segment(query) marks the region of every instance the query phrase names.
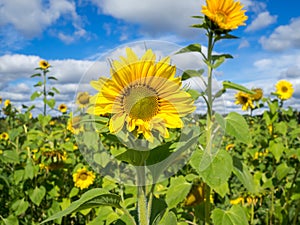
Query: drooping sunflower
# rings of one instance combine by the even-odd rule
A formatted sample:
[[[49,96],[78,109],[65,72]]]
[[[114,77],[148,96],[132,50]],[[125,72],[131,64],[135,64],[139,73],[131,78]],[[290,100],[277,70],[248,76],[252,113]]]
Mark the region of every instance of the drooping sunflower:
[[[248,17],[244,14],[246,10],[242,10],[243,6],[240,2],[236,2],[233,0],[206,0],[206,5],[201,6],[203,7],[201,12],[205,15],[211,20],[218,25],[221,29],[228,30],[236,29],[240,26],[245,24],[244,22],[246,21]]]
[[[252,100],[257,101],[259,101],[263,96],[263,90],[260,88],[255,88],[251,90],[255,92],[256,93],[251,95]]]
[[[44,70],[48,69],[50,66],[50,64],[45,60],[41,60],[39,63],[39,67]]]
[[[65,113],[67,110],[67,106],[65,104],[61,104],[58,106],[58,110],[63,113]]]
[[[276,87],[276,93],[277,93],[279,98],[283,100],[286,100],[292,97],[294,91],[293,87],[291,83],[285,80],[281,80],[277,82]]]
[[[76,103],[80,108],[84,108],[88,106],[90,102],[90,96],[88,92],[80,92],[77,94]]]
[[[77,170],[76,173],[73,174],[73,180],[75,184],[75,186],[81,189],[81,190],[87,188],[91,185],[92,185],[95,179],[95,175],[92,171],[88,171],[85,167],[82,168]]]
[[[8,133],[4,132],[0,134],[0,139],[7,140],[9,139],[9,137]]]
[[[246,111],[247,110],[249,109],[247,108],[253,109],[254,107],[251,96],[249,94],[242,92],[238,92],[235,96],[236,100],[235,104],[239,104],[242,105],[242,110]]]
[[[130,48],[126,48],[127,57],[120,57],[120,61],[116,60],[112,62],[111,75],[112,79],[101,78],[97,81],[92,81],[91,84],[99,92],[90,99],[92,105],[88,110],[89,114],[99,115],[110,114],[112,116],[109,122],[109,128],[111,133],[117,133],[122,130],[124,125],[129,132],[134,132],[138,134],[142,134],[144,138],[151,142],[154,141],[153,132],[156,131],[165,138],[169,136],[168,128],[180,128],[184,126],[181,117],[185,116],[195,110],[194,102],[190,95],[181,88],[181,79],[175,76],[176,70],[175,66],[170,65],[170,58],[167,57],[158,62],[155,61],[156,57],[154,53],[150,49],[139,59],[135,53]]]

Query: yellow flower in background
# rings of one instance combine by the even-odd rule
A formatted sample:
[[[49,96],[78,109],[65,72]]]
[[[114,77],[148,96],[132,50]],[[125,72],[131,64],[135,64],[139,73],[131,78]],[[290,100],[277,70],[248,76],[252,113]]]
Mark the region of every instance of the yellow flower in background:
[[[77,172],[73,174],[73,180],[75,184],[75,186],[81,189],[81,190],[87,188],[94,183],[95,175],[92,171],[88,171],[85,167],[81,169],[79,169],[76,171]]]
[[[9,137],[8,133],[4,132],[0,134],[0,139],[4,140],[8,140],[9,138]]]
[[[254,101],[259,101],[263,96],[263,90],[260,88],[256,88],[251,90],[255,92],[255,94],[252,94],[251,97]]]
[[[247,110],[249,109],[247,108],[251,108],[253,109],[254,107],[251,96],[249,94],[242,92],[238,92],[235,96],[236,100],[235,104],[239,104],[242,105],[242,110],[246,111]]]
[[[69,120],[68,118],[67,129],[70,131],[74,134],[79,134],[81,130],[82,131],[84,130],[82,125],[81,127],[80,123],[81,117],[79,116],[74,116],[74,118],[72,113],[71,112],[70,116]]]
[[[278,94],[280,99],[285,100],[291,98],[294,91],[293,87],[291,83],[285,80],[281,80],[277,82],[276,87],[276,94]]]
[[[194,206],[198,205],[205,200],[204,189],[204,184],[202,183],[198,185],[193,185],[184,202],[184,205],[187,206]]]
[[[240,203],[244,204],[244,198],[242,197],[240,197],[233,200],[230,200],[230,204],[235,205]]]
[[[222,29],[227,30],[237,29],[239,26],[244,25],[248,17],[245,14],[246,10],[242,10],[243,6],[239,1],[235,2],[234,0],[206,0],[206,5],[202,6],[202,10],[201,12],[205,15]]]
[[[8,107],[11,103],[9,99],[8,99],[4,101],[4,106],[5,108]]]
[[[80,92],[77,94],[76,103],[80,108],[84,108],[88,106],[90,102],[90,94],[89,96],[88,92]]]
[[[228,144],[225,149],[227,150],[225,151],[228,151],[232,149],[235,145],[236,144]]]
[[[65,113],[67,110],[67,106],[65,104],[61,104],[58,106],[58,110],[63,113]]]
[[[3,154],[3,150],[0,150],[0,155]]]
[[[47,61],[43,60],[42,59],[39,63],[39,67],[44,70],[48,69],[50,66],[50,65]]]
[[[181,89],[181,79],[175,77],[176,67],[170,65],[170,58],[167,57],[158,62],[155,61],[156,57],[151,48],[139,59],[132,49],[126,48],[127,57],[120,57],[120,61],[116,60],[112,62],[111,79],[101,78],[97,81],[92,81],[91,84],[99,93],[90,98],[93,106],[88,109],[88,113],[96,115],[112,114],[109,124],[110,133],[118,133],[125,126],[129,133],[133,131],[144,136],[150,143],[154,140],[152,132],[154,130],[158,131],[160,135],[166,138],[170,136],[167,128],[181,128],[183,124],[181,117],[193,112],[196,108],[193,100],[189,94]]]

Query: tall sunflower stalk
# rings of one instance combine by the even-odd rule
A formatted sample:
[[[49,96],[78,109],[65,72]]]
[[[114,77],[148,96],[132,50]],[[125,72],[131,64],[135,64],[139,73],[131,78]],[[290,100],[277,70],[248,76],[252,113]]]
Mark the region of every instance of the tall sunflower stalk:
[[[180,51],[179,53],[194,51],[199,52],[202,56],[204,61],[207,66],[207,77],[206,96],[204,96],[207,106],[206,148],[207,154],[212,154],[213,122],[213,102],[215,98],[222,93],[213,94],[212,87],[213,70],[222,64],[226,58],[231,58],[233,57],[229,54],[214,55],[213,53],[216,42],[220,40],[238,38],[230,34],[231,31],[238,28],[239,26],[244,25],[247,18],[245,11],[239,1],[237,3],[233,0],[206,0],[206,5],[202,5],[202,12],[205,16],[192,16],[202,20],[201,24],[192,25],[192,27],[204,29],[206,31],[207,41],[207,52],[206,54],[202,52],[201,45],[195,44],[190,45]],[[210,224],[211,205],[210,201],[211,189],[209,185],[205,184],[205,224]]]

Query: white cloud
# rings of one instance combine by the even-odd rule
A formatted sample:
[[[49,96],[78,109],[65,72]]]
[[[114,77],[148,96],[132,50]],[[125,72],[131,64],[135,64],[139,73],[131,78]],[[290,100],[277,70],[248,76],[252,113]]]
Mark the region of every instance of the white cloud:
[[[238,49],[246,48],[250,46],[250,43],[245,39],[241,41],[239,47],[238,45]]]
[[[65,22],[68,21],[72,24],[74,31],[72,35],[73,39],[82,37],[86,35],[86,31],[82,28],[81,23],[81,18],[77,15],[75,3],[71,0],[51,0],[47,1],[41,0],[32,0],[28,1],[18,0],[1,0],[0,9],[0,30],[9,30],[17,32],[19,36],[23,37],[27,39],[33,38],[38,36],[61,18],[65,18]],[[70,42],[71,36],[70,34],[65,34],[61,32],[52,32],[56,35],[63,41]],[[1,38],[11,42],[9,34],[8,35],[4,32],[0,32]]]
[[[256,31],[264,28],[276,22],[277,20],[277,16],[272,16],[268,11],[264,11],[266,12],[259,13],[257,17],[252,21],[250,25],[248,25],[245,31]]]
[[[270,67],[272,64],[272,60],[270,59],[262,59],[254,62],[254,66],[260,70],[263,70]]]
[[[191,16],[200,14],[202,4],[204,4],[205,0],[192,0],[188,1],[176,0],[142,0],[144,1],[136,0],[111,0],[107,1],[99,0],[89,0],[99,7],[100,12],[131,23],[142,25],[142,32],[146,34],[156,34],[174,32],[183,36],[187,36],[192,34],[194,29],[189,28],[189,26],[200,21],[191,18]]]
[[[294,48],[300,48],[300,17],[292,19],[291,18],[290,24],[286,25],[282,25],[276,28],[274,32],[268,37],[264,36],[260,39],[260,43],[261,43],[264,49],[274,51],[282,51]]]

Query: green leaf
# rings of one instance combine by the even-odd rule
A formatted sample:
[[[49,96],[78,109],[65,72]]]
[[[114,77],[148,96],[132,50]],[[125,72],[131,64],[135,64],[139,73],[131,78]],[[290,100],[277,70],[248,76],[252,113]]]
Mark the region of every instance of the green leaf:
[[[287,166],[286,162],[284,162],[282,163],[276,167],[276,171],[278,179],[280,180],[286,177],[289,173],[293,173],[294,172],[294,168],[290,167]]]
[[[187,91],[191,96],[193,100],[197,100],[200,96],[202,96],[201,92],[200,94],[199,91],[192,89],[188,89]]]
[[[39,87],[43,85],[44,84],[40,81],[33,86],[35,87]]]
[[[18,218],[13,215],[9,215],[7,218],[3,218],[3,221],[5,225],[19,225],[19,223]]]
[[[37,97],[41,96],[42,93],[41,93],[37,91],[36,91],[31,95],[30,100],[32,101],[36,99]]]
[[[19,157],[18,153],[14,150],[4,150],[3,153],[3,158],[4,162],[11,163],[19,163]]]
[[[235,205],[229,210],[225,211],[217,208],[213,210],[212,215],[213,224],[216,225],[248,225],[248,222],[246,214],[244,210],[241,206]]]
[[[231,112],[226,116],[225,121],[225,127],[222,127],[225,131],[228,134],[233,136],[239,141],[243,142],[247,144],[250,143],[251,139],[251,138],[248,125],[244,117],[241,115],[235,112]]]
[[[35,174],[34,167],[31,161],[28,161],[26,164],[25,169],[24,167],[25,172],[24,175],[24,179],[30,178],[28,179],[33,179]]]
[[[217,68],[225,61],[225,57],[222,56],[217,58],[212,66],[215,70]]]
[[[49,75],[48,80],[59,80],[57,78],[53,76],[50,76]]]
[[[185,70],[182,75],[182,81],[185,80],[186,80],[192,77],[201,77],[203,75],[204,71],[204,69],[199,69],[201,70]]]
[[[226,89],[233,89],[235,90],[244,92],[250,94],[255,94],[255,92],[250,90],[247,88],[241,85],[228,81],[223,81],[223,88]]]
[[[12,209],[15,211],[15,215],[17,215],[17,216],[22,214],[26,212],[27,208],[29,207],[29,203],[26,201],[25,200],[23,197],[22,199],[18,200],[12,205]]]
[[[171,211],[167,211],[169,212],[166,212],[162,219],[159,223],[159,225],[175,225],[177,224],[177,220],[176,215]]]
[[[118,200],[115,195],[111,197],[112,194],[108,194],[108,192],[107,191],[100,188],[95,188],[84,193],[78,201],[72,202],[70,206],[66,209],[55,214],[51,216],[47,219],[42,222],[41,224],[57,219],[72,213],[76,211],[76,210],[80,210],[80,206],[82,209],[86,203],[91,206],[91,205],[95,206],[96,204],[97,206],[104,205],[110,205],[115,207],[120,208]]]
[[[48,99],[47,101],[46,99],[46,103],[52,110],[54,107],[56,102],[55,99]]]
[[[197,52],[201,53],[201,45],[199,44],[190,44],[192,45],[188,45],[188,46],[181,49],[175,54],[178,54],[190,52]]]
[[[272,140],[271,142],[270,140],[269,148],[270,146],[270,151],[274,156],[276,160],[276,162],[279,162],[283,152],[284,152],[285,148],[282,142],[280,142],[278,143]]]
[[[29,192],[29,196],[31,201],[36,205],[39,206],[44,197],[46,193],[46,190],[44,186],[40,186],[39,188],[37,187],[36,186],[34,190]]]
[[[54,87],[51,88],[51,89],[58,94],[60,93],[60,91]]]
[[[36,77],[40,77],[42,75],[39,73],[35,73],[37,74],[34,74],[30,76],[31,78]]]
[[[51,116],[49,115],[43,116],[45,115],[39,114],[38,116],[38,120],[41,126],[44,127],[50,122],[51,118]],[[39,135],[38,133],[35,135]]]
[[[246,165],[241,162],[238,158],[234,157],[233,160],[233,166],[234,164],[233,172],[248,191],[253,194],[257,194],[259,193],[260,185],[255,183],[254,178],[249,171]]]
[[[206,182],[209,186],[222,195],[224,194],[224,190],[222,189],[230,176],[233,169],[233,165],[231,156],[228,152],[224,150],[220,150],[215,156],[211,156],[198,149],[191,158],[191,164],[193,168],[197,171],[202,178],[204,182]]]
[[[178,176],[180,177],[171,178],[171,182],[170,186],[167,191],[166,196],[166,202],[169,208],[170,209],[175,207],[181,202],[185,199],[189,192],[192,184],[187,182],[183,176]]]

